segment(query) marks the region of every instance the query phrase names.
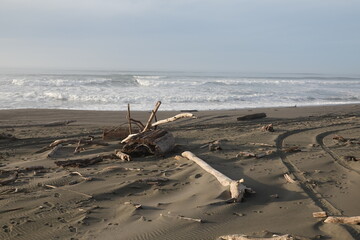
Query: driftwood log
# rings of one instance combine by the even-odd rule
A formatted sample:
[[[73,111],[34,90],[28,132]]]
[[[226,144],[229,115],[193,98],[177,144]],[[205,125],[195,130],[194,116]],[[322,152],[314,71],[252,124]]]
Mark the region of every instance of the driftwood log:
[[[188,151],[182,152],[182,156],[189,159],[190,160],[194,161],[196,163],[207,172],[213,175],[220,183],[222,185],[226,187],[229,187],[231,196],[231,199],[237,202],[239,202],[243,199],[245,192],[254,192],[249,188],[241,184],[245,181],[243,179],[239,180],[233,180],[226,176],[220,172],[213,168],[203,160],[199,158],[195,155]]]
[[[332,223],[349,224],[356,225],[360,224],[360,216],[346,217],[335,217],[331,216],[324,220],[325,223]]]
[[[132,136],[123,147],[121,151],[134,157],[148,155],[152,154],[159,155],[163,155],[171,151],[175,145],[175,141],[173,136],[171,133],[164,130],[149,130]]]
[[[264,113],[254,113],[256,114],[252,114],[243,116],[237,118],[238,121],[245,121],[249,120],[258,119],[265,118],[267,115]]]

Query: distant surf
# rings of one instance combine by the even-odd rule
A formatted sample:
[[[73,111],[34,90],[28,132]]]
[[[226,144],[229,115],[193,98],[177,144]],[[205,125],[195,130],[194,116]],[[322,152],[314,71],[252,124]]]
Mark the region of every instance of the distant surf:
[[[26,74],[0,74],[0,109],[40,108],[57,109],[102,110],[125,110],[127,103],[131,104],[133,110],[148,110],[158,100],[163,101],[162,110],[177,110],[186,109],[209,110],[232,109],[264,107],[303,106],[360,103],[360,76],[337,76],[314,74],[250,74],[162,72],[67,72],[66,73]]]

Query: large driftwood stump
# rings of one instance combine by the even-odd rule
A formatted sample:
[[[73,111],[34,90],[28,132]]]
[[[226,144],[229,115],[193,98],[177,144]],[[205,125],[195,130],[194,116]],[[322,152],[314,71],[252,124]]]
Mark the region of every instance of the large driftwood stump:
[[[228,187],[230,191],[231,197],[234,201],[239,202],[242,200],[246,191],[253,192],[250,188],[246,187],[241,183],[245,181],[243,179],[237,180],[233,180],[228,177],[220,172],[213,168],[203,160],[199,158],[195,155],[192,153],[188,151],[182,153],[182,156],[189,159],[190,160],[194,161],[196,163],[207,172],[213,175],[223,186]]]
[[[171,133],[164,130],[149,130],[144,132],[143,132],[134,136],[129,139],[122,149],[122,152],[129,154],[131,156],[142,156],[152,154],[163,155],[171,151],[175,145],[175,141],[173,136]]]
[[[264,113],[254,113],[256,114],[252,114],[243,116],[237,118],[238,121],[244,121],[256,119],[265,118],[267,115]]]

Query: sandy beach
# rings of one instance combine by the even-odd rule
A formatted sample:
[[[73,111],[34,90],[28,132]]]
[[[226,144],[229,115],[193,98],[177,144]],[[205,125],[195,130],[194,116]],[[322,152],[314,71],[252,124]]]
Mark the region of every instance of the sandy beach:
[[[54,154],[49,156],[52,150],[45,147],[59,139],[79,139],[91,136],[100,141],[104,129],[120,126],[127,127],[126,111],[92,111],[21,109],[0,111],[0,228],[0,239],[38,240],[43,239],[132,239],[136,240],[165,239],[217,239],[221,236],[231,234],[242,234],[252,237],[269,237],[275,234],[280,235],[289,234],[296,239],[332,239],[341,240],[360,239],[360,225],[324,223],[324,218],[314,218],[312,213],[324,211],[330,216],[359,216],[360,184],[360,105],[329,106],[252,109],[192,112],[198,119],[183,119],[159,126],[175,135],[175,145],[173,151],[163,156],[136,157],[126,162],[110,158],[86,167],[59,167],[54,162],[72,159],[89,158],[102,154],[110,154],[122,147],[119,140],[103,141],[107,144],[95,144],[85,147],[75,154],[76,143],[66,144]],[[244,184],[255,192],[247,194],[242,202],[229,202],[229,190],[218,182],[216,178],[188,159],[180,156],[185,151],[190,151],[233,180],[244,179]],[[238,122],[237,117],[255,113],[267,113],[265,118]],[[147,112],[132,112],[132,117],[146,124],[152,105]],[[156,118],[161,119],[173,116],[179,112],[162,111],[160,107]],[[51,121],[77,120],[65,126],[45,126]],[[262,131],[261,127],[273,123],[274,132]],[[217,141],[218,149],[209,149],[208,144]],[[244,152],[253,154],[253,156],[244,156]],[[290,181],[284,178],[284,174],[288,174]]]

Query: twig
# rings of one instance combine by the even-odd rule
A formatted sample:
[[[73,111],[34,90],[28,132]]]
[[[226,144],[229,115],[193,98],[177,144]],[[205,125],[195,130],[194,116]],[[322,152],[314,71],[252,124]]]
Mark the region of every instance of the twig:
[[[249,237],[245,235],[241,234],[232,234],[234,235],[229,235],[221,236],[217,239],[224,240],[293,240],[293,238],[289,235],[288,234],[280,236],[274,236],[269,238],[265,238]]]
[[[155,106],[153,111],[152,111],[150,116],[145,127],[142,131],[143,132],[147,131],[152,125],[151,123],[156,114],[157,111],[161,104],[161,101],[158,101]]]
[[[90,181],[94,178],[90,177],[86,177],[81,174],[82,173],[75,171],[77,172],[70,172],[70,175],[78,175],[79,176],[86,181]]]
[[[204,221],[201,219],[194,218],[182,216],[183,215],[175,215],[177,216],[170,215],[170,211],[168,214],[160,214],[160,216],[172,218],[176,218],[178,219],[190,221],[195,222],[203,223]]]
[[[127,119],[128,119],[129,129],[129,134],[132,134],[131,117],[130,110],[130,104],[128,104]]]

